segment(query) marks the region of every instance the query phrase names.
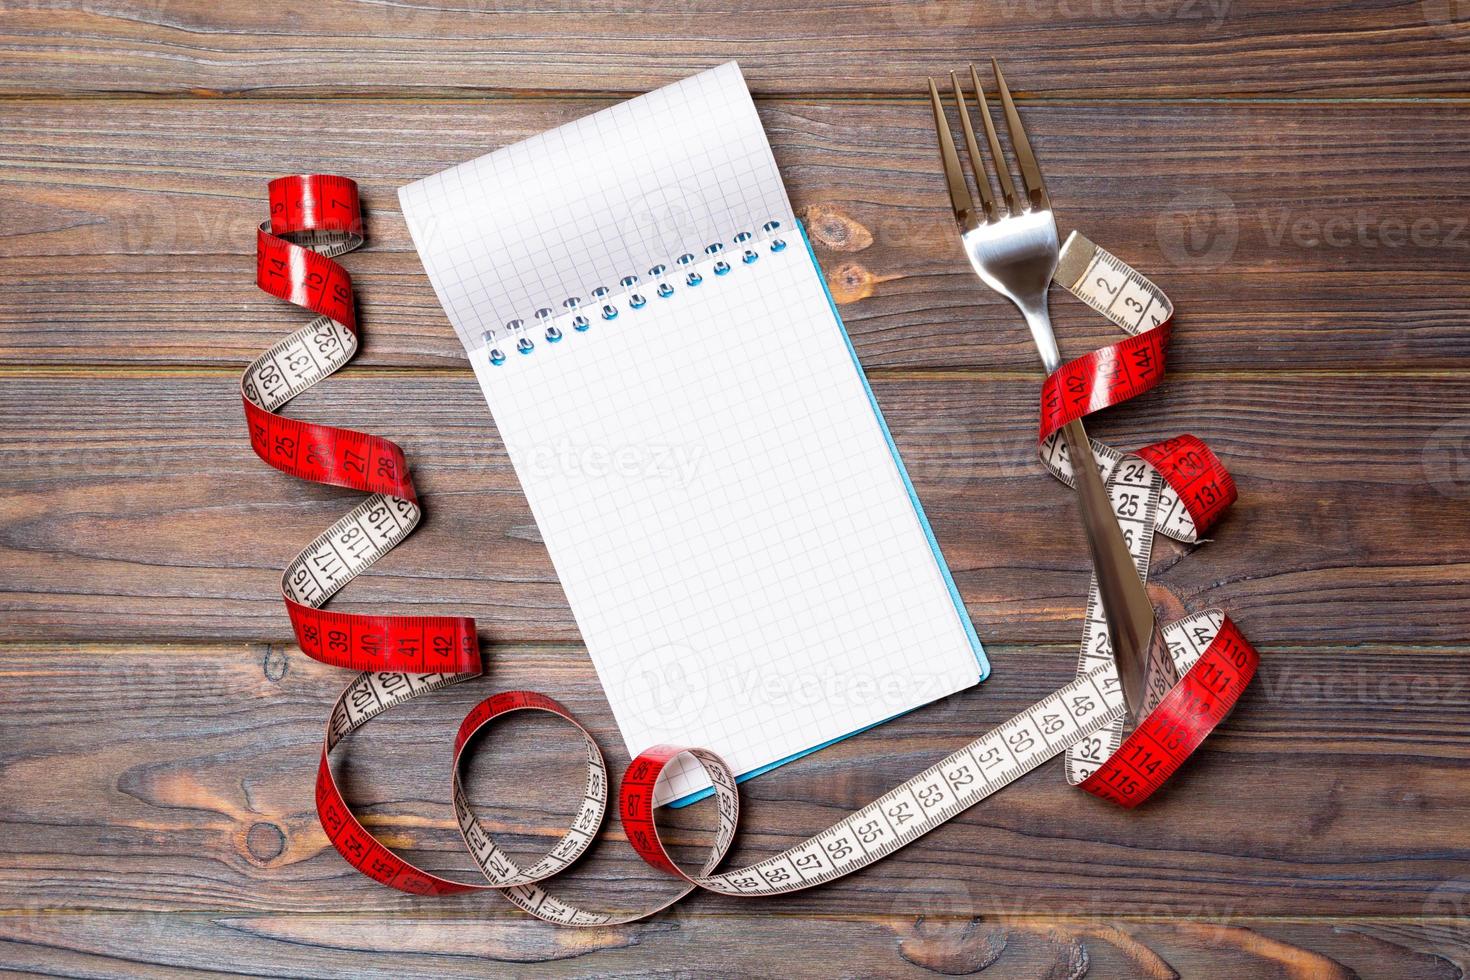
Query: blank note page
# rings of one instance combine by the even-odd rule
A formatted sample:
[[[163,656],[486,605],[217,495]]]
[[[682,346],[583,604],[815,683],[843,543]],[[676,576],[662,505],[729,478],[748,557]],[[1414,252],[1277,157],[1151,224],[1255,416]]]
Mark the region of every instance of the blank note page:
[[[739,69],[728,65],[403,189],[405,212],[436,289],[460,332],[630,753],[664,742],[714,749],[741,775],[760,770],[977,682],[985,666],[979,647],[792,213]],[[618,236],[619,220],[652,188],[689,225],[672,248],[657,234]],[[670,773],[657,790],[664,803],[707,785],[695,771]],[[524,202],[558,196],[578,204],[542,214]],[[551,175],[576,187],[538,188]],[[702,245],[725,242],[726,252],[708,257]],[[687,266],[673,261],[683,251],[699,257]],[[638,284],[618,285],[624,273],[639,274]]]
[[[712,748],[743,774],[976,683],[980,670],[975,650],[809,257],[799,238],[781,253],[762,243],[753,266],[736,261],[730,272],[633,310],[623,301],[619,316],[495,366],[481,350],[472,359],[631,753],[665,741]],[[696,780],[667,787],[668,797],[703,785]]]

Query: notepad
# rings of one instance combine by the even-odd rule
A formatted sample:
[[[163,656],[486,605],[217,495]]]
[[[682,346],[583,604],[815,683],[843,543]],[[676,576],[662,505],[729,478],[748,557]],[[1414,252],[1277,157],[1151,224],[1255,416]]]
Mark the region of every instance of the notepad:
[[[428,275],[471,361],[630,754],[664,743],[711,748],[744,779],[978,682],[989,670],[984,654],[787,196],[741,71],[732,62],[406,186],[399,191],[404,213]],[[664,772],[659,803],[697,799],[709,784],[693,763]]]

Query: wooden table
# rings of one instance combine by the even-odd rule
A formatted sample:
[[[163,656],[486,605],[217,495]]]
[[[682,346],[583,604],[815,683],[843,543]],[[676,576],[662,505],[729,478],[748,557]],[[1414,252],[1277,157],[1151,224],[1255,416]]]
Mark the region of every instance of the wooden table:
[[[1052,0],[952,6],[825,0],[727,5],[631,0],[586,13],[569,4],[338,0],[282,5],[179,0],[27,3],[0,3],[0,463],[0,966],[75,975],[231,972],[405,977],[467,973],[840,975],[1448,977],[1470,969],[1470,685],[1470,338],[1470,10],[1450,0],[1292,8],[1269,0]],[[1124,447],[1191,430],[1213,443],[1238,478],[1242,500],[1200,553],[1161,543],[1151,588],[1166,613],[1224,605],[1264,652],[1264,669],[1234,717],[1159,799],[1131,815],[1065,787],[1056,762],[892,859],[830,887],[758,904],[702,895],[644,924],[581,933],[544,928],[492,896],[422,901],[369,884],[329,848],[313,814],[311,775],[326,708],[345,677],[295,652],[276,588],[280,566],[357,498],[273,473],[248,451],[235,382],[243,363],[303,318],[253,287],[252,250],[268,177],[317,170],[355,176],[369,208],[369,246],[343,260],[356,279],[366,345],[355,365],[298,400],[293,414],[390,435],[412,459],[429,514],[419,533],[339,598],[338,609],[476,615],[491,663],[489,676],[375,721],[344,766],[349,793],[382,839],[435,869],[470,873],[447,807],[448,736],[464,709],[488,691],[528,685],[561,696],[598,734],[616,769],[626,760],[542,544],[462,355],[410,245],[393,192],[402,183],[733,57],[744,65],[780,163],[996,671],[990,682],[748,784],[740,859],[770,853],[821,828],[1061,683],[1070,671],[1087,575],[1082,549],[1055,529],[1072,505],[1033,460],[1035,357],[1010,310],[975,286],[950,230],[921,77],[994,53],[1004,56],[1062,219],[1155,276],[1181,307],[1169,379],[1155,392],[1097,422],[1098,434]],[[471,790],[487,818],[526,854],[558,835],[577,785],[569,733],[531,721],[508,723],[472,764]],[[635,908],[667,890],[611,830],[563,891],[603,907]],[[1058,329],[1074,354],[1112,337],[1079,303],[1057,302]],[[685,810],[675,836],[696,845],[709,815]]]

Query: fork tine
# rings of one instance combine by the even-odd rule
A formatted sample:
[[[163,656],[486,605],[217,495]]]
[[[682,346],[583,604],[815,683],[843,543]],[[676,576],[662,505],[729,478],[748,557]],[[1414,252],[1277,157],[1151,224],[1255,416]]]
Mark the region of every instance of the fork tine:
[[[1025,131],[997,61],[992,57],[992,64],[1004,111],[1023,181],[1027,189],[1030,206],[1034,208],[1051,208],[1043,179]]]
[[[956,220],[963,230],[968,230],[977,224],[974,202],[965,179],[942,103],[934,81],[931,76],[928,81],[945,178]]]
[[[970,69],[979,109],[998,178],[1007,208],[1011,214],[1018,215],[1021,210],[1009,169],[994,127],[987,101],[975,67],[972,63]]]
[[[995,202],[987,173],[987,168],[978,148],[968,109],[958,77],[954,71],[950,73],[963,131],[964,140],[984,212],[987,221],[993,221],[997,216]]]

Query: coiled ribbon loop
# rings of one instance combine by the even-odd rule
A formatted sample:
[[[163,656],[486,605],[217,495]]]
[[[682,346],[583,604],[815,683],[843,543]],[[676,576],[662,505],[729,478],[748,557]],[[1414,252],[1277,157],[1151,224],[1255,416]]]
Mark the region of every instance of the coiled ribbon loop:
[[[484,700],[466,716],[455,739],[451,791],[458,826],[485,881],[457,882],[416,868],[375,839],[352,813],[333,776],[331,755],[358,727],[400,703],[480,675],[482,661],[472,618],[341,614],[320,609],[330,597],[410,534],[422,516],[405,457],[397,445],[379,436],[287,418],[277,410],[349,361],[358,348],[357,325],[350,276],[334,259],[363,243],[358,188],[345,177],[315,175],[280,178],[269,185],[270,216],[257,235],[257,285],[316,317],[252,361],[240,384],[249,436],[257,456],[284,473],[370,495],[308,545],[287,565],[280,588],[302,652],[324,662],[360,671],[336,700],[329,717],[315,785],[318,814],[333,845],[360,872],[387,886],[418,895],[492,890],[538,918],[565,925],[588,926],[634,921],[659,909],[616,914],[584,911],[555,898],[541,884],[578,860],[601,828],[608,797],[607,767],[594,739],[559,702],[532,691],[503,691]],[[831,881],[894,852],[1060,753],[1066,753],[1068,779],[1094,794],[1131,808],[1155,792],[1229,712],[1255,672],[1258,656],[1230,621],[1213,609],[1163,627],[1179,681],[1131,733],[1122,731],[1125,709],[1093,583],[1075,680],[806,842],[743,869],[715,872],[734,839],[740,809],[734,774],[718,755],[701,748],[663,745],[638,754],[621,780],[619,808],[631,845],[648,863],[682,882],[660,909],[698,888],[734,895],[776,895]],[[581,803],[565,834],[536,862],[523,870],[496,842],[469,805],[459,776],[462,753],[495,719],[524,710],[563,718],[584,737],[587,776]],[[1129,332],[1129,338],[1065,365],[1042,386],[1041,457],[1053,474],[1070,484],[1072,469],[1055,431],[1068,422],[1153,388],[1161,378],[1173,311],[1164,294],[1128,266],[1074,233],[1064,249],[1057,281]],[[1127,455],[1097,442],[1093,446],[1140,574],[1146,578],[1154,532],[1195,542],[1235,498],[1235,486],[1217,458],[1194,436],[1179,436]],[[654,788],[663,769],[684,757],[705,768],[715,789],[718,828],[699,871],[687,873],[668,856],[655,822]]]

